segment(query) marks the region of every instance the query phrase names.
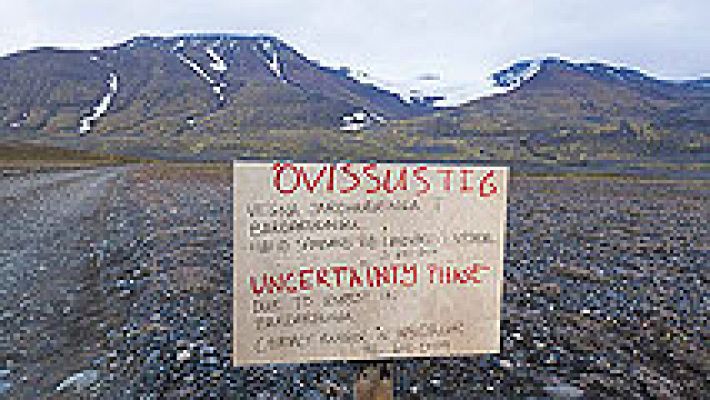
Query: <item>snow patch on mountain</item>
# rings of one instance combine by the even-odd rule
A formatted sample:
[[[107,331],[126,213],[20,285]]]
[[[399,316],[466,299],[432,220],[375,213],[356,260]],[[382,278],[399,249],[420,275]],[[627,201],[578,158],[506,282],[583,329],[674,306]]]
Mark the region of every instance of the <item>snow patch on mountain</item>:
[[[213,62],[209,64],[213,70],[217,72],[225,72],[227,69],[227,65],[225,61],[217,54],[213,48],[208,47],[206,50],[207,55],[211,58]]]
[[[185,41],[181,40],[173,47],[173,51],[179,60],[186,65],[202,79],[210,85],[212,92],[216,94],[221,102],[225,100],[223,90],[227,85],[223,82],[219,82],[214,78],[203,68],[195,61],[186,56],[182,51],[184,49]],[[217,72],[223,72],[227,70],[227,64],[212,47],[206,47],[205,51],[212,61],[210,64],[211,69]]]
[[[347,114],[342,117],[342,125],[340,128],[341,131],[348,131],[352,132],[356,131],[360,131],[377,123],[385,123],[385,118],[375,113],[362,110]]]
[[[183,49],[185,44],[185,40],[184,39],[180,39],[175,45],[173,48],[173,51],[178,51]]]
[[[111,72],[107,81],[109,91],[103,96],[98,105],[94,107],[91,114],[82,118],[79,123],[79,131],[83,134],[91,132],[91,125],[102,116],[105,114],[109,107],[113,98],[118,93],[118,76],[115,72]]]
[[[178,59],[188,66],[192,70],[201,78],[211,85],[215,85],[215,82],[200,65],[183,54],[179,52],[177,55]]]
[[[266,65],[276,78],[280,79],[282,82],[287,83],[286,79],[283,73],[282,66],[280,62],[278,52],[274,45],[268,40],[260,40],[259,43],[261,47],[261,50],[265,58],[264,60]]]
[[[494,87],[506,88],[510,90],[520,87],[525,82],[533,78],[541,69],[542,63],[537,60],[526,60],[517,62],[509,67],[495,73],[490,76],[493,81]]]

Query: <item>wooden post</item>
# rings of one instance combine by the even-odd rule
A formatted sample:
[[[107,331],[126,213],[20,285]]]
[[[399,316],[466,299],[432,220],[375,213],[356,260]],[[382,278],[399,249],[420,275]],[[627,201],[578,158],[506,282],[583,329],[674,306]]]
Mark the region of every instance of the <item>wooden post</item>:
[[[393,373],[393,366],[392,362],[383,362],[381,363],[370,363],[364,364],[357,377],[353,390],[355,400],[393,400],[394,396]]]

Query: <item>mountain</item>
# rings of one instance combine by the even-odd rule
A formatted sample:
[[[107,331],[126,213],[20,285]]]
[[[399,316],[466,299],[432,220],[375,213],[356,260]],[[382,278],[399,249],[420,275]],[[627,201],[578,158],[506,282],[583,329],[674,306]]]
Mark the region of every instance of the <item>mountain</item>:
[[[555,58],[545,58],[540,60],[523,60],[491,75],[491,82],[504,92],[465,103],[459,107],[386,127],[392,133],[407,132],[412,138],[409,150],[426,152],[430,148],[448,146],[449,150],[470,158],[567,160],[571,161],[655,158],[684,158],[688,155],[701,157],[710,153],[710,79],[676,81],[657,79],[637,70],[598,63],[581,63]]]
[[[275,37],[208,34],[169,37],[138,37],[118,45],[95,50],[64,50],[44,47],[0,58],[0,140],[32,140],[48,145],[151,158],[216,159],[255,158],[324,159],[422,159],[528,161],[552,164],[609,161],[706,163],[710,158],[710,79],[663,80],[634,69],[595,62],[575,62],[559,58],[520,60],[490,76],[499,93],[446,109],[434,108],[428,99],[408,100],[360,80],[349,69],[324,68]]]
[[[115,133],[162,136],[256,132],[284,129],[352,129],[385,120],[407,118],[431,112],[431,107],[426,104],[404,102],[396,95],[353,79],[345,69],[331,69],[318,65],[275,37],[226,35],[215,34],[168,37],[138,37],[116,46],[93,50],[68,50],[41,48],[0,57],[0,129],[17,134],[24,132],[93,135]]]

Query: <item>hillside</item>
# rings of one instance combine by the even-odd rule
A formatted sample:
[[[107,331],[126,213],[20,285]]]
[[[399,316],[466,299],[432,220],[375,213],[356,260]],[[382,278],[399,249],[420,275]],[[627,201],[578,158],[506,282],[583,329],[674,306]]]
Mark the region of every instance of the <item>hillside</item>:
[[[694,158],[706,156],[710,151],[710,84],[709,80],[667,81],[656,79],[635,70],[596,63],[576,63],[549,57],[541,61],[522,61],[492,75],[493,83],[508,91],[467,103],[457,108],[389,126],[384,134],[395,135],[405,133],[414,148],[442,148],[446,146],[452,151],[474,158],[507,159],[541,159],[559,161],[611,160],[637,160],[647,158]]]
[[[358,81],[349,76],[347,71],[325,68],[310,60],[277,38],[264,36],[208,35],[189,35],[173,37],[139,37],[116,46],[97,50],[66,50],[43,48],[18,53],[0,58],[0,124],[3,130],[18,135],[24,133],[100,135],[106,133],[152,136],[168,136],[254,132],[276,129],[348,129],[349,125],[416,116],[430,111],[425,104],[406,104],[396,95]]]

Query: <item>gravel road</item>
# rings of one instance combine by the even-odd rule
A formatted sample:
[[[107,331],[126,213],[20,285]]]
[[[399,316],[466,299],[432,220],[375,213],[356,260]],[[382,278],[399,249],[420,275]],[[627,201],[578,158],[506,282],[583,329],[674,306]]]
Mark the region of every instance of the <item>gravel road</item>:
[[[52,387],[69,369],[79,367],[86,356],[96,353],[97,325],[101,308],[97,300],[98,289],[96,257],[101,242],[106,235],[99,221],[102,217],[111,192],[126,175],[128,168],[118,167],[6,177],[0,180],[0,218],[3,224],[0,233],[0,270],[4,278],[0,281],[0,296],[2,303],[1,359],[5,360],[0,379],[0,391],[10,393],[12,397],[33,398],[51,392]]]

